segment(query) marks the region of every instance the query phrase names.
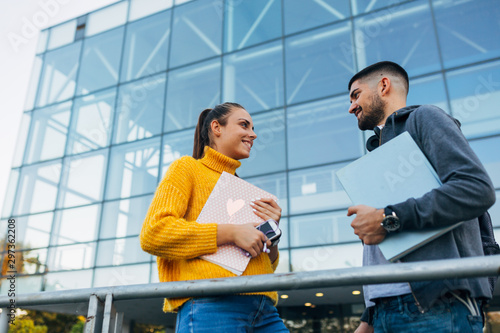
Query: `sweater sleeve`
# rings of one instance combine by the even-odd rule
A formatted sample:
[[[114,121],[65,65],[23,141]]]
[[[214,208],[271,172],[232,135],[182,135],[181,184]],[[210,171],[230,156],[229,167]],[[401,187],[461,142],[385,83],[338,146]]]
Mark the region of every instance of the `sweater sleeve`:
[[[419,198],[411,198],[403,202],[388,207],[395,211],[401,220],[402,226],[401,230],[407,230],[449,226],[457,222],[470,220],[479,216],[492,206],[495,201],[495,194],[493,185],[487,173],[460,130],[459,125],[449,116],[440,109],[432,106],[424,106],[414,111],[414,117],[413,121],[408,120],[407,129],[436,171],[443,185],[431,191]]]
[[[194,221],[188,221],[183,218],[187,210],[192,180],[189,175],[190,171],[185,162],[181,159],[172,164],[157,189],[143,224],[140,236],[141,247],[145,252],[171,260],[190,259],[216,252],[217,248],[217,224],[213,223],[201,224]]]

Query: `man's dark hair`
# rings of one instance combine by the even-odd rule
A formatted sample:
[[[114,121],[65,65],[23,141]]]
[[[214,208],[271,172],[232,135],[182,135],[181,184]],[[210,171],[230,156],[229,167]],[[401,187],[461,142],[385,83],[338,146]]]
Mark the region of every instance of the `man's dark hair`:
[[[409,80],[408,75],[404,68],[397,64],[393,62],[389,61],[383,61],[371,65],[363,69],[353,76],[349,82],[348,87],[349,92],[352,84],[356,80],[364,78],[376,72],[388,73],[399,76],[404,79],[406,91],[409,92]]]

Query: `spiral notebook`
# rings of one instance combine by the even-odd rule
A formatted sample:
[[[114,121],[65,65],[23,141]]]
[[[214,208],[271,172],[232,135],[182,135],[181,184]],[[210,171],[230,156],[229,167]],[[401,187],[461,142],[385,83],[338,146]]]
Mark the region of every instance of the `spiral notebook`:
[[[402,202],[410,198],[418,198],[435,188],[440,187],[442,183],[432,166],[408,132],[404,132],[388,142],[341,169],[335,173],[354,205],[362,204],[377,208],[383,208],[388,205]],[[460,222],[449,227],[429,229],[422,231],[406,231],[388,235],[378,246],[387,260],[393,262],[453,229],[463,222]]]
[[[198,217],[197,222],[202,223],[235,224],[241,224],[264,221],[254,213],[253,209],[250,205],[251,201],[260,198],[273,198],[277,203],[277,197],[242,179],[226,172],[223,172],[220,177]],[[244,272],[251,258],[245,251],[233,244],[226,244],[218,247],[217,253],[202,256],[201,258],[218,265],[226,269],[239,276]]]

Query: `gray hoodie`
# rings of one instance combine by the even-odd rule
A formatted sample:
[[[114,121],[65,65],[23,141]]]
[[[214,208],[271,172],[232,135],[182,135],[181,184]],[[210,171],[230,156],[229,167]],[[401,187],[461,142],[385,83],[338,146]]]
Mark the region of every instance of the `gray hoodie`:
[[[495,203],[495,193],[493,185],[487,173],[460,130],[460,123],[436,106],[428,105],[408,106],[398,110],[390,116],[380,134],[379,145],[384,144],[403,132],[408,131],[436,171],[443,185],[419,198],[411,198],[403,202],[396,202],[388,207],[394,211],[401,221],[400,231],[449,226],[461,221],[467,221],[459,227],[402,258],[401,262],[407,262],[479,256],[483,256],[483,252],[478,221],[477,217],[489,209]],[[427,311],[439,297],[452,290],[468,291],[471,297],[488,299],[492,297],[487,278],[450,279],[434,281],[410,282],[411,291],[421,311]],[[368,308],[363,315],[362,320],[367,322]]]

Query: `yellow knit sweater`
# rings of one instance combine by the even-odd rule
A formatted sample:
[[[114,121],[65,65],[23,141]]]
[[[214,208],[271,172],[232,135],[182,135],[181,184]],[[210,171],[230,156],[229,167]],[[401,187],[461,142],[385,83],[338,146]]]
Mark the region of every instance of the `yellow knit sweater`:
[[[206,146],[204,157],[198,160],[191,157],[185,156],[172,163],[158,187],[145,219],[140,236],[141,247],[145,251],[156,256],[160,281],[164,282],[231,277],[236,275],[221,267],[199,258],[201,255],[215,253],[217,249],[217,222],[200,224],[196,220],[211,192],[223,171],[234,174],[241,163],[222,154]],[[278,264],[278,259],[272,264],[267,253],[261,253],[258,257],[251,259],[243,275],[269,274],[274,272]],[[173,298],[165,300],[163,311],[168,312],[175,311],[190,298]],[[269,296],[277,304],[277,292],[262,292],[257,294]]]

